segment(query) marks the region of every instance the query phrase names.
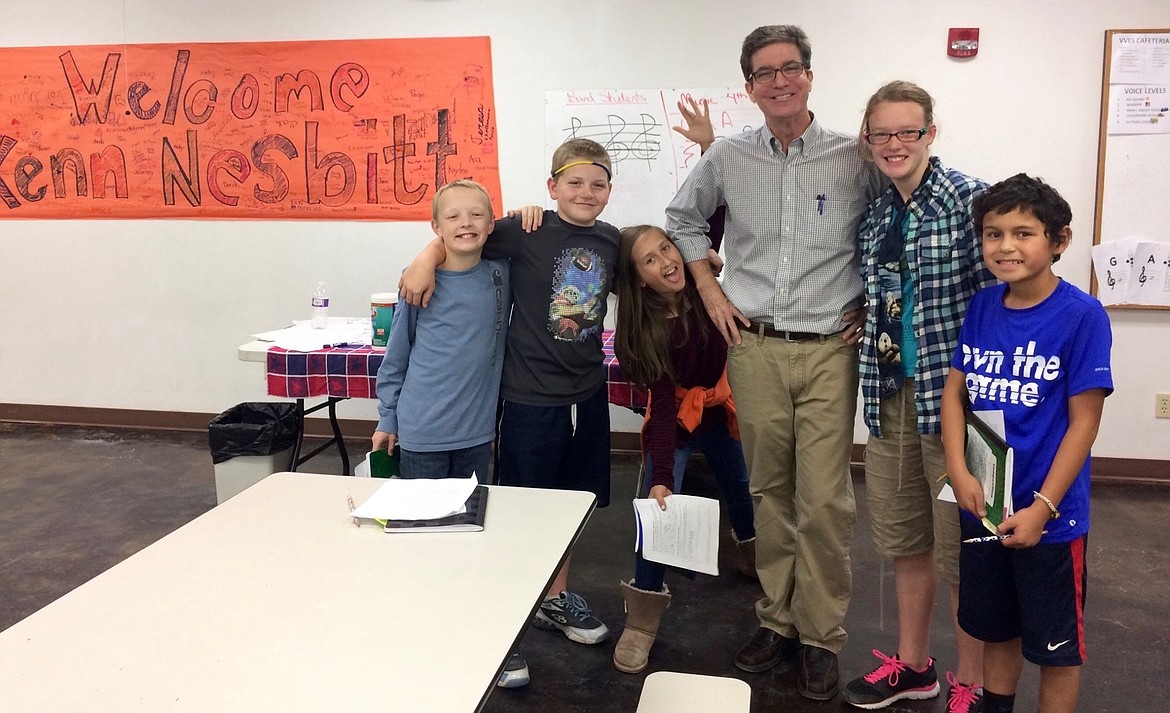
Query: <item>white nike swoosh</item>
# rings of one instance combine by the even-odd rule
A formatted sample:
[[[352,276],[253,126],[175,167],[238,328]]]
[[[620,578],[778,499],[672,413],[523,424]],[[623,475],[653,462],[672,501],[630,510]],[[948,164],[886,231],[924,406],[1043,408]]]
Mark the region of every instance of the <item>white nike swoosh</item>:
[[[1070,640],[1065,640],[1055,644],[1049,643],[1048,642],[1047,647],[1048,651],[1054,651],[1056,650],[1065,644],[1069,643]]]

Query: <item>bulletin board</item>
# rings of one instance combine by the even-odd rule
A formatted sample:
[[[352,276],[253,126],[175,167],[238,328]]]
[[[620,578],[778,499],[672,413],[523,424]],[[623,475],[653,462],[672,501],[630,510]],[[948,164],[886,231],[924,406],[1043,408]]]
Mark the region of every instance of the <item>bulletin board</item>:
[[[1112,29],[1105,33],[1094,233],[1092,292],[1110,309],[1170,310],[1170,29]]]

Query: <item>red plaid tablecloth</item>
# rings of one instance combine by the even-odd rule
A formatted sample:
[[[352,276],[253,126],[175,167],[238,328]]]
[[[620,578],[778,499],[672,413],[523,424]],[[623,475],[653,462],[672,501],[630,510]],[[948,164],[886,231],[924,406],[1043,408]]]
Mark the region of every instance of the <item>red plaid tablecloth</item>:
[[[376,398],[376,376],[385,351],[367,345],[355,347],[333,347],[307,352],[292,352],[276,346],[270,347],[267,353],[267,386],[269,395],[287,398],[333,397],[338,398]],[[607,374],[608,399],[611,404],[635,409],[644,408],[646,404],[646,393],[627,382],[613,352],[613,331],[605,331],[603,338],[603,349]]]
[[[296,352],[273,346],[267,351],[267,386],[269,395],[290,398],[332,397],[339,398],[376,398],[376,375],[384,355],[384,350],[365,345],[356,347],[333,347],[307,352]]]
[[[644,391],[632,385],[624,375],[614,353],[614,333],[611,329],[603,333],[603,349],[607,374],[608,401],[612,404],[637,410],[646,408],[647,398]]]

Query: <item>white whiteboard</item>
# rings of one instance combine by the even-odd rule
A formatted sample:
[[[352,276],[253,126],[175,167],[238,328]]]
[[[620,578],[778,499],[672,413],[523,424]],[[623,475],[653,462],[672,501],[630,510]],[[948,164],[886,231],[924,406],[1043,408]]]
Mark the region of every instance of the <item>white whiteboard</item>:
[[[553,151],[567,139],[588,137],[607,148],[613,163],[613,189],[609,204],[601,216],[603,220],[619,227],[644,223],[661,226],[665,219],[664,211],[700,155],[699,147],[670,128],[684,123],[676,104],[685,97],[707,101],[717,137],[723,137],[761,126],[763,116],[742,88],[694,89],[606,89],[552,90],[546,92],[546,163],[550,168]]]

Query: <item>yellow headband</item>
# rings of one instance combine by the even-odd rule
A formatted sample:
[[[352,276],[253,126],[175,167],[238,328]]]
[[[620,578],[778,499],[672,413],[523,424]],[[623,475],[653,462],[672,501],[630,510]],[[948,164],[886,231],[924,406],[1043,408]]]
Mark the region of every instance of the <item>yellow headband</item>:
[[[579,165],[592,165],[601,168],[607,174],[607,180],[612,180],[612,175],[609,168],[603,164],[595,161],[579,160],[570,162],[552,172],[552,176],[554,177],[571,167]]]

